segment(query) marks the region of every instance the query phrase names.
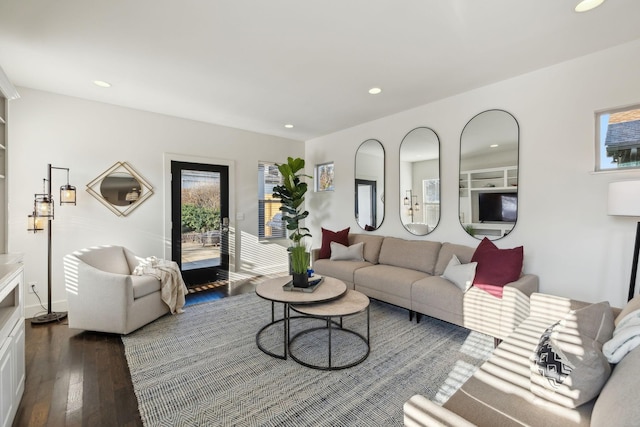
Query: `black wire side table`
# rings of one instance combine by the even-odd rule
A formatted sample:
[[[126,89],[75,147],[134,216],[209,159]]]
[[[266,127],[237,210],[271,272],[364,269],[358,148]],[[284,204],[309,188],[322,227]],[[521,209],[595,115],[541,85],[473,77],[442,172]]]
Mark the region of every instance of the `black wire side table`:
[[[311,328],[302,331],[291,337],[288,343],[289,354],[293,360],[304,366],[315,369],[324,370],[338,370],[352,367],[362,362],[368,357],[370,350],[370,302],[367,296],[355,290],[348,290],[343,297],[323,303],[308,305],[290,305],[290,308],[294,311],[312,318],[318,318],[326,321],[325,326]],[[327,330],[328,336],[328,361],[327,365],[321,365],[303,361],[292,352],[291,345],[298,338],[318,330]],[[337,325],[338,330],[344,333],[350,334],[361,340],[365,345],[365,350],[364,354],[355,360],[337,365],[332,362],[332,334]],[[366,311],[366,336],[358,332],[343,327],[343,318],[349,316],[353,316]],[[335,318],[339,318],[339,322],[334,321]]]
[[[347,293],[347,289],[346,285],[343,281],[329,277],[324,277],[323,281],[313,292],[287,291],[282,288],[291,280],[291,276],[277,277],[279,278],[270,279],[260,283],[256,287],[256,294],[262,298],[271,302],[271,321],[260,329],[256,335],[256,343],[258,348],[266,354],[273,357],[281,359],[286,359],[290,354],[289,350],[290,334],[290,322],[291,318],[289,309],[290,305],[303,306],[301,305],[323,303],[341,298]],[[266,331],[278,326],[282,323],[284,330],[283,337],[283,350],[281,354],[276,353],[264,347],[260,341],[261,335]],[[275,303],[283,303],[283,313],[282,318],[276,319]],[[309,316],[296,316],[292,318],[302,317],[306,318]]]

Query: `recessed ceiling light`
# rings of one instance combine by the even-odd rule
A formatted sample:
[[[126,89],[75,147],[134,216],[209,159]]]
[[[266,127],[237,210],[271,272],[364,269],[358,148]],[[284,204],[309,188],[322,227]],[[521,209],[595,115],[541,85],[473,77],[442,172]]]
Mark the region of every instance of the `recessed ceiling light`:
[[[111,84],[107,82],[100,80],[94,80],[93,83],[97,86],[104,88],[108,88],[111,87]]]
[[[577,12],[585,12],[593,9],[601,5],[604,1],[605,0],[581,0],[575,8],[576,13]]]
[[[492,144],[491,143],[490,148],[496,148],[500,145],[496,144]]]
[[[382,89],[377,87],[374,87],[368,90],[369,94],[376,95],[381,93],[382,91]]]
[[[285,124],[284,127],[290,129],[294,127],[294,125],[292,124]]]

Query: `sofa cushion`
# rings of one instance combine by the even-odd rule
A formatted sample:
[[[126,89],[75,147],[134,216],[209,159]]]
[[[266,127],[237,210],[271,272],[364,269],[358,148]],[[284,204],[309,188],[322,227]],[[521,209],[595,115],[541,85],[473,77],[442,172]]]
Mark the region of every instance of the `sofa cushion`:
[[[356,270],[354,274],[354,282],[357,283],[357,288],[362,287],[372,289],[379,292],[396,296],[402,299],[409,300],[411,297],[411,285],[415,282],[428,276],[427,274],[416,270],[381,264]]]
[[[364,261],[363,254],[363,242],[358,243],[350,246],[346,246],[341,244],[337,242],[331,242],[331,255],[330,260],[333,261],[343,260],[346,261]]]
[[[117,274],[130,275],[131,271],[123,250],[123,247],[119,246],[101,246],[103,247],[92,248],[76,255],[81,259],[81,260],[95,268],[104,271]]]
[[[361,242],[364,244],[363,249],[363,253],[364,259],[370,263],[375,264],[379,263],[379,257],[382,244],[384,240],[384,236],[373,235],[369,234],[349,234],[349,245],[352,245]]]
[[[380,253],[379,263],[423,272],[431,275],[433,274],[437,258],[441,245],[439,242],[426,241],[408,240],[391,237],[385,237]]]
[[[320,251],[318,257],[320,259],[326,259],[330,258],[331,254],[331,249],[330,242],[337,242],[345,246],[349,246],[349,233],[350,227],[343,230],[335,232],[321,227],[322,235],[322,241]]]
[[[625,356],[614,368],[612,373],[609,379],[601,391],[593,409],[591,421],[591,425],[595,427],[622,426],[632,426],[637,425],[640,418],[640,405],[638,405],[638,372],[640,372],[640,348],[636,348]]]
[[[531,376],[531,391],[535,394],[548,400],[569,408],[575,408],[589,401],[598,395],[610,374],[611,368],[601,350],[602,344],[585,335],[575,335],[573,328],[566,328],[559,322],[545,330],[530,360]]]
[[[354,280],[354,272],[360,268],[372,266],[374,264],[364,261],[359,262],[357,261],[332,261],[328,259],[316,259],[313,264],[313,268],[316,274],[332,277],[343,281],[353,286]]]
[[[451,282],[439,276],[429,276],[413,283],[411,290],[411,304],[414,311],[459,325],[463,325],[463,302],[464,294],[462,290]]]
[[[461,263],[455,254],[454,254],[441,277],[450,281],[460,288],[461,290],[465,292],[472,286],[475,275],[475,273],[477,262],[473,262],[462,264]]]
[[[473,262],[478,262],[474,282],[474,286],[484,290],[499,298],[502,297],[503,286],[518,279],[522,273],[523,261],[523,248],[522,246],[511,249],[498,249],[492,241],[485,237],[478,246],[471,260]]]
[[[475,250],[473,247],[446,242],[442,244],[439,252],[437,261],[434,272],[434,275],[441,276],[444,272],[453,255],[456,255],[459,260],[463,265],[470,262]]]

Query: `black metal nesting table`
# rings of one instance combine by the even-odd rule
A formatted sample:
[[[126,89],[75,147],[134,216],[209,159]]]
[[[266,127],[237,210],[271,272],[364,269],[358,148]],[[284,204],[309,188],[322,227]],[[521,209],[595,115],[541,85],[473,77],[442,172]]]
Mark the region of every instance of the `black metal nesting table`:
[[[262,327],[256,334],[256,343],[259,349],[270,356],[281,359],[285,359],[289,356],[298,363],[311,368],[325,370],[331,370],[344,369],[358,364],[367,358],[370,350],[369,341],[369,298],[357,291],[347,290],[345,283],[335,278],[325,277],[321,285],[313,292],[284,291],[283,286],[291,279],[290,275],[265,281],[257,285],[256,290],[257,295],[271,302],[271,322]],[[320,329],[326,329],[328,333],[328,362],[326,366],[304,362],[290,352],[290,344],[301,336]],[[346,364],[337,366],[332,364],[332,331],[336,327],[347,333],[352,334],[362,340],[366,346],[366,352],[361,358]],[[284,326],[282,354],[278,354],[263,347],[260,342],[261,335],[267,330],[280,324]],[[359,333],[342,327],[342,317],[350,316],[367,311],[367,328],[366,337]],[[290,332],[290,321],[297,318],[315,318],[325,320],[325,326],[312,328],[304,330],[291,337]],[[283,303],[283,317],[277,320],[275,316],[275,303]],[[291,316],[290,310],[297,312],[302,316]]]

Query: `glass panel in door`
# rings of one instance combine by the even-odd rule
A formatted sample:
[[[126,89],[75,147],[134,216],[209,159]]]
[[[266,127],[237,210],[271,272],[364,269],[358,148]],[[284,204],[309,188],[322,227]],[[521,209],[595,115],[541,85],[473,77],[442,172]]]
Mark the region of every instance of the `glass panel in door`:
[[[228,166],[180,162],[172,161],[172,250],[173,260],[179,264],[187,286],[211,282],[228,277]]]

